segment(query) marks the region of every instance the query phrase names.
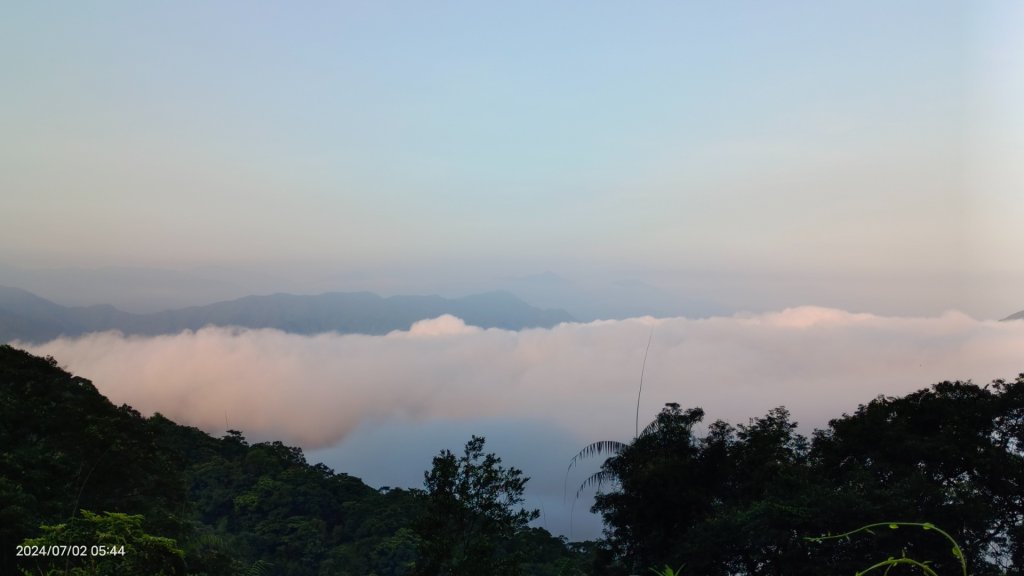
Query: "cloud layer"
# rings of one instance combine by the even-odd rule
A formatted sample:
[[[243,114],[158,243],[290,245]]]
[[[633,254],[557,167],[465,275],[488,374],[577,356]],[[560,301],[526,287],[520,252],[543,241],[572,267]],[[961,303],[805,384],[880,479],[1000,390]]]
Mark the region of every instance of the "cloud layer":
[[[378,336],[324,334],[306,337],[273,330],[246,330],[216,327],[159,337],[127,337],[117,333],[101,333],[29,347],[36,354],[50,354],[73,373],[90,378],[114,403],[128,403],[145,414],[156,412],[215,433],[234,427],[255,438],[275,438],[313,448],[334,445],[362,423],[384,419],[411,422],[525,419],[554,423],[582,440],[631,437],[644,345],[653,331],[640,410],[641,426],[667,401],[705,408],[709,418],[741,422],[785,404],[806,432],[880,394],[900,395],[946,379],[972,379],[977,382],[1012,377],[1024,370],[1024,322],[978,321],[954,311],[934,318],[885,317],[816,307],[800,307],[767,314],[694,320],[644,318],[576,324],[516,332],[471,327],[450,316],[419,322],[410,331]]]
[[[277,331],[210,328],[161,337],[127,337],[117,333],[102,333],[30,347],[35,354],[51,354],[72,373],[90,378],[114,403],[128,403],[146,414],[158,411],[173,419],[220,435],[227,428],[242,429],[251,440],[279,439],[311,449],[310,458],[364,479],[372,485],[420,487],[431,457],[444,447],[458,452],[471,433],[488,437],[487,447],[530,476],[526,505],[543,510],[542,526],[573,538],[597,538],[601,521],[589,513],[590,494],[571,506],[574,487],[600,464],[596,459],[565,477],[568,461],[584,444],[601,439],[627,440],[633,435],[638,386],[645,346],[652,333],[640,407],[641,427],[668,401],[705,408],[708,418],[744,422],[778,405],[787,405],[805,434],[880,394],[900,395],[942,380],[1012,378],[1024,369],[1024,322],[978,321],[955,311],[931,318],[887,317],[819,307],[800,307],[767,314],[700,319],[642,317],[516,332],[476,328],[450,316],[419,322],[408,331],[379,336],[325,334],[306,337]],[[568,482],[569,503],[563,500],[564,481]]]

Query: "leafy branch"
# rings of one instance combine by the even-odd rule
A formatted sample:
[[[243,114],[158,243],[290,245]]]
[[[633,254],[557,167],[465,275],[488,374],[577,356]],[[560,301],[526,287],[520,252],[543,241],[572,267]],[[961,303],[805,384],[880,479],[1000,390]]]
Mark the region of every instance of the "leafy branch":
[[[875,528],[886,528],[894,530],[904,527],[918,527],[926,531],[937,532],[952,544],[951,553],[959,562],[963,576],[968,576],[965,558],[962,550],[956,540],[947,532],[930,523],[906,522],[880,522],[866,525],[851,531],[835,535],[829,534],[816,537],[805,537],[804,539],[811,542],[820,543],[832,540],[850,540],[851,536],[861,533],[875,535]],[[939,576],[929,565],[930,561],[919,561],[912,558],[908,558],[905,553],[898,558],[892,556],[871,566],[864,570],[856,572],[856,576],[863,576],[875,570],[884,569],[883,575],[888,574],[891,569],[900,565],[909,565],[917,568],[927,576]]]

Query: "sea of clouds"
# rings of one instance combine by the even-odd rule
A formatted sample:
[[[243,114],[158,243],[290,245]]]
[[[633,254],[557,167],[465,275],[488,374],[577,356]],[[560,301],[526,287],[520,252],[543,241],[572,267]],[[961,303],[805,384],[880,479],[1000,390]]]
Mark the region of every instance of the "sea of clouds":
[[[744,423],[778,405],[787,406],[805,434],[881,394],[902,395],[943,380],[970,379],[979,384],[1024,373],[1024,322],[980,321],[954,311],[935,317],[889,317],[816,307],[798,307],[770,313],[701,319],[644,317],[625,320],[562,324],[553,328],[512,331],[471,327],[451,315],[419,322],[410,329],[381,336],[328,334],[305,336],[278,331],[212,327],[165,336],[135,337],[109,331],[24,347],[37,354],[52,354],[67,370],[92,380],[114,403],[128,403],[146,415],[157,411],[176,421],[220,435],[227,428],[242,430],[250,439],[279,439],[314,451],[317,458],[378,485],[419,486],[431,456],[443,447],[458,450],[471,432],[495,434],[500,456],[533,476],[531,499],[542,504],[560,533],[568,517],[550,510],[561,502],[565,467],[574,450],[598,439],[628,440],[634,434],[638,391],[646,347],[649,339],[639,418],[642,428],[667,401],[704,408],[708,419]]]

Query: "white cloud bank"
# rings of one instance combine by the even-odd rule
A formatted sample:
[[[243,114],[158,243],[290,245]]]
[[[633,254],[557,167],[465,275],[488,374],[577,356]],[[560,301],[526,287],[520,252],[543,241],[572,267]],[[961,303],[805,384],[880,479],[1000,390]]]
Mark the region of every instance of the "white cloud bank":
[[[326,334],[306,336],[274,331],[212,327],[159,337],[127,337],[118,333],[99,333],[27,347],[32,353],[52,355],[71,372],[89,378],[115,403],[128,403],[145,414],[158,411],[177,421],[220,434],[227,425],[255,438],[274,438],[311,448],[333,445],[362,422],[385,419],[413,422],[499,418],[552,422],[584,441],[608,438],[628,439],[632,434],[638,380],[645,344],[653,328],[641,407],[641,426],[667,401],[705,408],[709,418],[741,422],[785,404],[806,431],[881,394],[900,395],[946,379],[971,379],[981,384],[995,378],[1012,378],[1024,369],[1024,322],[978,321],[955,311],[933,318],[886,317],[815,307],[801,307],[766,314],[693,320],[644,318],[576,324],[518,332],[470,327],[451,315],[418,323],[410,331],[378,336]]]

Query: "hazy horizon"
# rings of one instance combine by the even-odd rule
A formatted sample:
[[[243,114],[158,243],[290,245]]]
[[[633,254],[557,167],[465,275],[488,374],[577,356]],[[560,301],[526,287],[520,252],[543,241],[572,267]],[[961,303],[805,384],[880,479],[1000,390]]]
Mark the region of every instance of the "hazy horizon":
[[[223,271],[244,286],[262,275],[298,285],[418,294],[550,270],[565,277],[637,280],[704,299],[726,293],[727,309],[760,310],[811,304],[883,313],[936,313],[953,308],[981,317],[998,317],[1022,308],[1024,246],[1014,231],[1024,216],[1019,150],[1024,136],[1022,43],[1016,32],[1024,7],[996,2],[864,2],[715,5],[659,2],[628,7],[533,3],[488,7],[460,4],[315,4],[291,11],[269,3],[71,6],[54,12],[39,4],[18,4],[0,26],[6,89],[0,92],[0,263],[25,267],[112,267]]]
[[[0,285],[24,289],[66,307],[108,304],[129,312],[148,313],[232,300],[246,296],[282,293],[312,295],[333,292],[372,292],[385,297],[399,295],[439,295],[450,299],[496,291],[508,291],[534,307],[568,310],[577,320],[620,319],[642,316],[693,318],[776,311],[805,305],[841,308],[849,311],[887,315],[936,316],[948,311],[962,312],[980,320],[1001,319],[1024,308],[1024,300],[1013,273],[990,273],[977,278],[984,288],[975,290],[966,276],[953,272],[927,274],[839,274],[802,278],[780,271],[731,271],[691,270],[684,272],[641,270],[590,271],[567,275],[547,270],[524,274],[482,273],[479,268],[442,275],[444,279],[432,281],[416,270],[397,270],[392,273],[369,273],[364,271],[298,270],[277,274],[270,270],[218,268],[168,269],[125,267],[83,267],[37,268],[0,265]]]

